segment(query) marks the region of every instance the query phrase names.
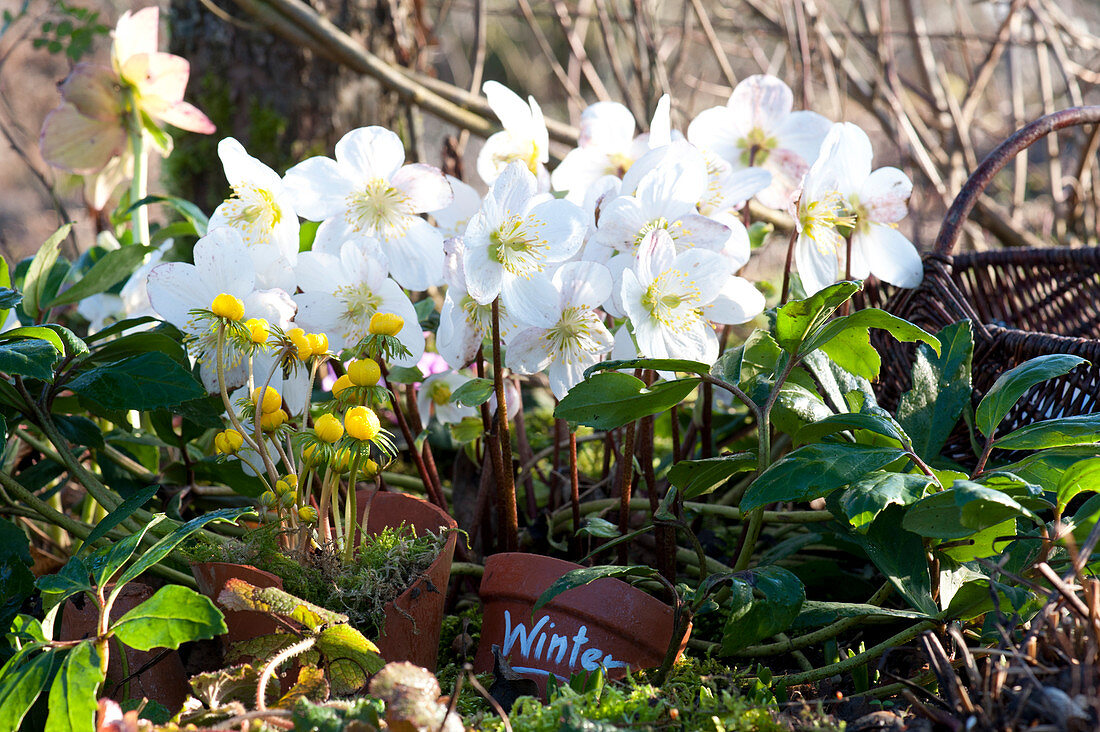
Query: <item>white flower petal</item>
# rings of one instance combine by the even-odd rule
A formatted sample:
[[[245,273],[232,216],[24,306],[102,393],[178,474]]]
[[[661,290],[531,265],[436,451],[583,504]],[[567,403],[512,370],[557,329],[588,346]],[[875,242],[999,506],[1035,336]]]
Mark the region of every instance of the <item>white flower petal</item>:
[[[346,209],[346,199],[355,189],[355,182],[346,177],[344,169],[332,159],[318,156],[310,158],[290,168],[284,178],[284,187],[293,200],[295,211],[304,218],[313,221],[321,221],[337,216],[343,216]]]
[[[353,130],[344,135],[334,148],[337,162],[354,172],[358,181],[364,183],[376,180],[389,181],[397,172],[404,162],[405,158],[404,146],[397,134],[388,129],[378,126],[369,126]]]
[[[405,236],[388,240],[383,247],[391,276],[401,285],[410,290],[423,291],[440,283],[443,278],[443,264],[444,260],[443,239],[439,231],[425,220],[417,218],[410,220],[410,224]]]
[[[782,80],[770,75],[753,75],[742,80],[734,89],[727,103],[727,107],[737,115],[747,117],[749,129],[758,128],[766,133],[772,133],[791,112],[793,105],[793,92]]]
[[[575,261],[566,263],[557,269],[552,278],[556,289],[561,293],[560,306],[563,310],[572,307],[584,309],[594,309],[602,306],[611,294],[613,282],[609,270],[603,265],[588,261]]]
[[[254,186],[269,191],[282,191],[282,178],[269,167],[254,157],[248,154],[240,142],[229,136],[218,143],[218,152],[228,183],[233,187],[245,184]]]
[[[500,120],[505,129],[515,133],[528,130],[532,123],[532,111],[530,105],[514,92],[498,82],[490,80],[484,83],[482,89],[487,99],[489,106]]]
[[[399,169],[390,181],[391,185],[408,196],[410,209],[416,213],[438,210],[450,205],[454,199],[454,192],[446,176],[436,167],[424,164],[409,164]]]
[[[563,199],[551,199],[533,207],[525,218],[525,231],[536,237],[547,245],[542,256],[546,262],[559,262],[570,258],[579,250],[587,233],[587,229],[584,213],[577,205]]]
[[[914,185],[905,173],[895,167],[884,167],[873,171],[864,182],[858,193],[858,203],[863,209],[863,213],[870,222],[889,224],[896,223],[906,216],[908,209],[908,201]]]
[[[750,282],[740,277],[734,276],[727,280],[718,296],[702,310],[706,320],[724,324],[742,324],[762,313],[766,303],[764,295]]]
[[[912,288],[918,286],[923,278],[923,263],[913,244],[897,230],[887,225],[872,224],[866,232],[857,232],[852,245],[858,244],[869,266],[870,272],[889,283],[899,287]]]
[[[705,110],[695,117],[688,127],[687,138],[691,143],[714,153],[739,168],[744,165],[740,160],[741,149],[738,142],[748,130],[736,122],[737,118],[728,107],[714,107]]]
[[[548,277],[541,275],[534,275],[528,279],[505,275],[502,282],[500,297],[510,316],[520,323],[543,328],[548,328],[556,322],[559,311],[553,305],[560,300],[559,294]]]
[[[189,311],[199,308],[208,308],[219,292],[215,287],[202,279],[193,265],[179,262],[157,265],[148,276],[147,289],[152,307],[160,317],[182,329],[190,320]]]
[[[809,111],[796,111],[787,116],[775,134],[778,148],[788,150],[795,153],[808,165],[812,164],[818,157],[824,139],[832,124],[827,118],[815,112]]]
[[[583,112],[580,120],[578,146],[583,147],[603,148],[610,152],[624,151],[629,148],[635,134],[635,119],[629,110],[619,102],[603,101],[589,105]]]
[[[382,301],[378,311],[394,313],[402,317],[404,321],[403,327],[396,336],[412,355],[407,357],[394,359],[395,364],[408,367],[415,366],[424,354],[425,346],[425,339],[415,309],[405,292],[392,280],[386,279],[375,291]]]
[[[247,248],[237,231],[228,227],[212,229],[196,243],[193,252],[193,258],[200,277],[219,292],[223,292],[242,298],[253,290],[255,279],[255,270]],[[208,302],[201,307],[210,307]]]
[[[502,277],[502,268],[500,263],[490,257],[488,247],[483,245],[476,245],[467,237],[467,246],[463,253],[463,269],[466,279],[467,291],[476,302],[483,304],[489,303],[500,294]],[[481,215],[479,214],[471,224],[472,228]]]
[[[512,336],[509,341],[506,356],[507,366],[517,373],[527,375],[536,374],[547,368],[551,362],[551,354],[547,351],[546,330],[541,328],[527,328]]]
[[[840,272],[839,258],[844,246],[844,241],[835,231],[820,232],[818,236],[827,240],[820,245],[805,235],[800,235],[796,243],[795,258],[798,273],[807,294],[811,295],[838,280]]]
[[[718,296],[726,282],[733,274],[731,263],[719,253],[700,249],[690,249],[676,255],[673,267],[684,273],[690,286],[680,294],[686,299],[694,293],[696,307],[704,305]]]
[[[441,310],[439,325],[436,336],[436,347],[439,353],[452,368],[463,368],[473,361],[483,340],[483,335],[467,318],[465,313],[453,298],[453,293],[449,291]]]

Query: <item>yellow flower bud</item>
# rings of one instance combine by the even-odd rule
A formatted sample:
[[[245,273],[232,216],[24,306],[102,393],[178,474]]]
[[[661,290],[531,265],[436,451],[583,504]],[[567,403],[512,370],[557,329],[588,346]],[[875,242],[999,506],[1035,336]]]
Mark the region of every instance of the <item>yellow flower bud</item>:
[[[345,416],[344,425],[350,437],[360,440],[365,441],[374,439],[380,432],[380,422],[378,416],[371,410],[361,405],[348,410]]]
[[[261,415],[260,424],[262,430],[266,432],[274,431],[284,424],[289,417],[285,410],[279,409],[273,412]]]
[[[291,508],[295,503],[297,498],[296,491],[292,490],[279,495],[279,502],[282,508]]]
[[[315,523],[318,518],[318,512],[313,506],[304,506],[298,509],[298,513],[299,519],[304,523]]]
[[[345,472],[348,470],[350,458],[350,451],[346,448],[344,448],[336,451],[330,463],[331,468],[336,472],[340,473]]]
[[[265,344],[269,336],[269,325],[266,320],[259,318],[249,318],[244,324],[249,331],[251,341],[255,344]]]
[[[371,318],[369,325],[369,330],[371,334],[391,336],[396,336],[404,326],[404,321],[402,317],[393,313],[388,313],[376,312]]]
[[[237,453],[243,445],[243,437],[240,432],[234,429],[226,429],[215,436],[214,443],[216,451],[220,454],[227,455],[232,455]]]
[[[377,476],[379,472],[379,466],[374,460],[368,459],[361,463],[360,471],[364,479],[370,480]]]
[[[354,385],[347,373],[337,378],[336,382],[333,385],[331,390],[333,397],[339,397],[342,392],[347,388],[354,386]]]
[[[313,356],[320,356],[328,353],[329,345],[327,337],[324,333],[311,333],[306,335]]]
[[[334,443],[342,437],[344,429],[338,418],[331,414],[326,413],[317,418],[314,424],[314,431],[318,439],[330,444]]]
[[[288,338],[296,348],[298,358],[303,361],[308,360],[313,354],[313,350],[309,340],[305,332],[302,328],[293,328],[286,332]]]
[[[274,492],[270,490],[265,490],[259,498],[259,502],[264,506],[268,508],[274,507],[278,503],[278,498]]]
[[[352,383],[358,386],[376,386],[381,376],[381,371],[379,365],[372,359],[366,358],[364,359],[352,361],[347,368],[347,375]]]
[[[268,386],[264,391],[260,386],[252,390],[251,397],[251,401],[260,408],[263,414],[273,413],[281,407],[282,403],[282,399],[279,393],[274,387]]]
[[[291,486],[285,478],[278,480],[275,485],[275,491],[280,495],[290,492],[294,490],[294,486]]]
[[[289,474],[282,479],[292,488],[297,488],[298,484],[298,479],[297,475],[293,474]]]
[[[302,451],[302,460],[308,465],[312,465],[316,463],[321,459],[320,448],[317,444],[313,443],[314,444],[307,444]]]
[[[221,293],[214,298],[210,308],[213,313],[218,316],[233,321],[238,321],[244,316],[244,306],[242,301],[234,296],[227,293]]]

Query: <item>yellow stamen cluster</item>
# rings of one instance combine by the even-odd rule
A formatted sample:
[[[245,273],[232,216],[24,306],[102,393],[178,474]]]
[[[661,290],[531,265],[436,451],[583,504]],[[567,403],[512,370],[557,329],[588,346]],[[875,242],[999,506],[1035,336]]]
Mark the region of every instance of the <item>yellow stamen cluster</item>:
[[[216,316],[233,321],[239,321],[244,315],[244,306],[242,301],[231,294],[225,293],[221,293],[213,299],[210,309]]]

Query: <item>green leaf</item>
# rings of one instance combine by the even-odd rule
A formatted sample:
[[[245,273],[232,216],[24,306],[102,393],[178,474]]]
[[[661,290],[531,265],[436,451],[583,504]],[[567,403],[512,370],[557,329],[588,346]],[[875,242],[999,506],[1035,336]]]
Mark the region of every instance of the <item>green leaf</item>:
[[[104,292],[131,275],[144,261],[148,254],[154,251],[154,247],[133,245],[106,252],[76,283],[53,299],[49,306],[54,307],[75,303],[93,295]]]
[[[1058,485],[1056,502],[1058,515],[1062,513],[1070,502],[1078,495],[1082,493],[1100,493],[1100,457],[1077,462],[1064,472]]]
[[[105,586],[132,556],[149,530],[164,519],[163,515],[153,517],[153,521],[143,524],[140,530],[119,541],[112,542],[88,556],[86,564],[91,571],[93,583],[100,587]]]
[[[156,493],[160,486],[153,484],[137,492],[126,499],[115,509],[97,523],[93,530],[85,540],[81,548],[81,553],[86,553],[91,551],[94,543],[133,514],[138,509],[144,506]]]
[[[807,600],[803,602],[799,615],[792,625],[792,629],[801,629],[825,626],[843,618],[855,617],[862,618],[881,618],[923,620],[931,619],[930,615],[917,611],[894,609],[865,604]]]
[[[492,380],[481,378],[475,378],[465,383],[452,393],[450,401],[463,406],[473,407],[478,406],[490,399],[494,390],[494,384]]]
[[[711,374],[729,383],[742,386],[755,376],[762,375],[774,376],[778,370],[778,364],[783,351],[769,332],[757,328],[746,340],[745,343],[722,354],[711,370]]]
[[[37,579],[36,585],[42,594],[42,601],[44,609],[49,609],[63,602],[70,597],[80,592],[90,592],[95,590],[89,582],[89,570],[83,561],[77,557],[73,557],[55,574],[42,576]]]
[[[824,353],[840,367],[857,376],[870,380],[877,380],[881,366],[881,356],[871,344],[869,331],[854,329],[833,336],[819,348]]]
[[[921,537],[903,528],[902,521],[907,512],[899,506],[889,506],[874,520],[865,535],[854,531],[847,535],[862,547],[876,567],[883,573],[902,597],[915,609],[929,615],[935,615],[939,610],[931,595],[931,584],[924,544]]]
[[[813,444],[796,449],[774,464],[756,479],[746,492],[741,502],[741,509],[747,512],[778,501],[807,501],[824,496],[838,488],[858,482],[871,472],[879,470],[905,455],[902,449],[848,444]]]
[[[791,378],[781,386],[772,411],[772,424],[787,434],[793,434],[806,425],[829,417],[834,413],[815,391],[797,382],[794,377],[800,370],[796,369]],[[766,397],[760,400],[761,395],[758,384],[751,393],[758,403],[766,402]],[[773,386],[771,379],[761,379],[760,382],[770,391]]]
[[[47,302],[52,298],[52,293],[46,293],[49,274],[58,258],[61,244],[68,235],[72,226],[71,222],[62,226],[50,236],[38,251],[28,268],[24,281],[23,292],[24,292],[23,307],[24,312],[32,319],[38,319]]]
[[[986,528],[1018,516],[1025,516],[1041,524],[1041,519],[1010,496],[1001,491],[970,481],[958,480],[948,489],[928,496],[909,507],[903,522],[904,528],[922,536],[939,539],[960,539],[969,537]]]
[[[978,406],[975,415],[975,423],[978,430],[988,438],[993,436],[997,427],[1016,403],[1032,386],[1067,373],[1082,364],[1087,363],[1085,359],[1069,354],[1046,354],[1032,359],[1002,374],[995,382]]]
[[[211,638],[225,633],[227,629],[222,614],[208,598],[186,587],[179,585],[165,585],[147,600],[123,615],[111,627],[118,639],[127,646],[146,651],[155,648],[166,648],[175,649],[185,642]]]
[[[711,492],[723,484],[732,476],[739,473],[755,470],[757,466],[757,457],[748,451],[736,454],[698,460],[684,460],[676,464],[669,470],[668,477],[669,482],[680,490],[686,501]]]
[[[945,327],[936,335],[942,347],[938,356],[927,344],[918,346],[911,374],[912,388],[901,397],[896,418],[911,438],[914,451],[924,460],[931,461],[938,457],[965,408],[970,404],[973,341],[971,321],[964,320]]]
[[[533,612],[537,612],[559,595],[573,589],[587,585],[600,579],[611,577],[629,580],[656,576],[657,570],[647,566],[623,566],[601,565],[573,570],[558,578],[537,599],[533,608]]]
[[[703,375],[711,372],[711,367],[704,363],[695,361],[678,359],[664,359],[636,358],[635,359],[613,360],[596,363],[585,370],[585,378],[590,378],[593,374],[605,371],[616,371],[630,369],[650,369],[656,371],[689,373]]]
[[[421,382],[427,377],[416,367],[402,367],[396,366],[389,369],[386,379],[388,383],[412,384],[417,382]]]
[[[105,678],[105,670],[101,668],[100,661],[92,641],[88,640],[79,644],[67,653],[51,686],[48,699],[49,711],[44,732],[81,732],[94,730],[97,705],[97,693]]]
[[[1012,615],[1009,608],[1014,612],[1020,612],[1032,597],[1027,590],[983,578],[967,581],[961,585],[951,598],[945,613],[946,617],[967,621],[993,610],[999,605],[1004,615]],[[994,603],[993,596],[995,592],[999,602]]]
[[[596,517],[587,517],[584,524],[577,532],[577,536],[590,536],[605,539],[610,539],[620,537],[618,526],[607,520]]]
[[[379,672],[386,664],[375,645],[351,626],[346,624],[338,624],[324,629],[316,637],[316,648],[326,659],[328,666],[328,673],[334,694],[345,695],[356,692],[366,684],[370,676]]]
[[[67,385],[74,392],[107,409],[125,409],[148,410],[176,405],[205,395],[205,391],[189,372],[166,354],[154,352],[132,357],[84,371]]]
[[[778,308],[776,312],[775,333],[778,344],[789,354],[794,355],[800,352],[804,340],[827,321],[839,306],[850,299],[854,294],[862,289],[862,282],[844,281],[829,286],[803,300],[794,300]]]
[[[938,354],[941,346],[936,337],[916,325],[880,309],[868,308],[832,320],[808,340],[803,350],[807,351],[822,348],[831,340],[841,334],[855,330],[866,335],[870,328],[885,330],[900,342],[924,342]],[[870,379],[875,377],[865,376]]]
[[[926,489],[935,482],[930,478],[923,475],[887,472],[876,472],[853,484],[840,495],[839,503],[853,528],[863,533],[867,532],[873,520],[890,505],[907,506],[920,500]]]
[[[51,650],[37,653],[31,661],[26,660],[38,651],[38,647],[26,646],[9,660],[0,671],[0,729],[9,730],[18,730],[24,718],[44,689],[51,676],[59,654]]]
[[[116,596],[123,586],[165,558],[185,539],[208,524],[215,522],[234,522],[243,516],[255,513],[252,508],[227,508],[210,512],[189,521],[158,541],[117,578],[115,590],[111,593],[112,597]]]
[[[0,518],[0,628],[8,629],[24,601],[33,594],[36,579],[30,569],[33,563],[29,548],[29,541],[26,534],[14,524],[5,519]]]
[[[800,579],[788,570],[777,566],[766,566],[755,570],[737,573],[731,578],[735,589],[729,606],[721,644],[721,653],[729,654],[788,629],[798,615],[805,598],[805,589]]]
[[[175,210],[188,222],[192,225],[196,236],[201,237],[206,235],[208,224],[208,217],[194,204],[182,198],[171,196],[150,195],[132,204],[126,212],[128,214],[140,207],[155,203],[166,203]],[[168,150],[172,150],[170,140]]]
[[[0,317],[6,318],[8,311],[12,308],[16,307],[22,301],[23,297],[20,291],[5,286],[0,288]]]
[[[994,441],[994,446],[1001,449],[1021,449],[1032,450],[1094,444],[1100,442],[1100,413],[1057,418],[1033,423],[1020,428]]]
[[[1002,522],[981,530],[964,539],[948,542],[952,545],[946,547],[936,546],[936,551],[949,557],[956,562],[960,564],[979,558],[984,558],[1001,555],[1012,541],[1017,533],[1016,518],[1009,518]]]
[[[820,441],[825,436],[847,431],[866,430],[887,437],[905,445],[909,443],[909,439],[892,420],[876,414],[866,413],[848,413],[832,415],[807,425],[797,432],[793,441],[796,446]]]
[[[101,330],[89,335],[86,340],[89,343],[93,343],[103,341],[133,328],[150,323],[154,323],[161,322],[161,327],[168,324],[165,324],[157,318],[152,316],[143,316],[139,317],[125,319],[112,324]]]
[[[665,411],[678,404],[698,385],[700,379],[692,378],[669,381],[660,381],[647,388],[643,381],[631,375],[618,372],[598,373],[573,387],[559,403],[554,412],[555,417],[601,430],[614,429],[642,417]]]
[[[34,339],[0,342],[0,371],[13,376],[23,376],[48,381],[52,381],[54,366],[61,360],[61,353],[48,341]]]
[[[775,228],[773,224],[760,221],[755,221],[748,227],[749,241],[751,250],[756,250],[762,246],[767,235],[771,233]]]

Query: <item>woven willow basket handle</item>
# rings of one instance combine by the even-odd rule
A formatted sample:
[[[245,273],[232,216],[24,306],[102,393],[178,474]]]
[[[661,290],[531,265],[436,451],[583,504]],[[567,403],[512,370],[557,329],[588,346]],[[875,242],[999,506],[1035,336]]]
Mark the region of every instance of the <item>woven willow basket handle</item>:
[[[1044,116],[1020,129],[1004,141],[987,156],[969,177],[947,212],[934,246],[934,252],[938,255],[949,255],[954,248],[961,232],[963,223],[967,220],[979,197],[996,174],[1021,151],[1051,133],[1067,127],[1098,123],[1100,119],[1100,106],[1084,106],[1064,110]]]

